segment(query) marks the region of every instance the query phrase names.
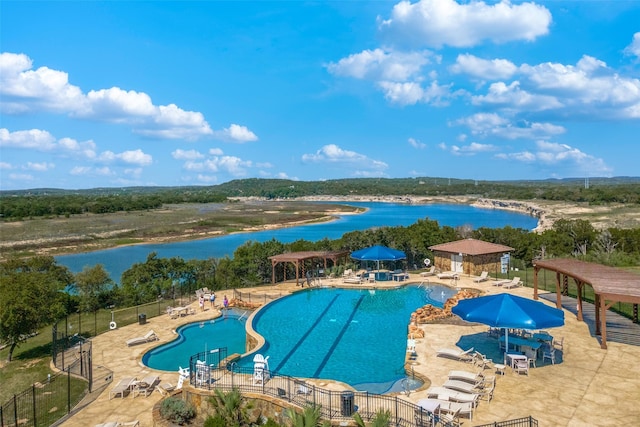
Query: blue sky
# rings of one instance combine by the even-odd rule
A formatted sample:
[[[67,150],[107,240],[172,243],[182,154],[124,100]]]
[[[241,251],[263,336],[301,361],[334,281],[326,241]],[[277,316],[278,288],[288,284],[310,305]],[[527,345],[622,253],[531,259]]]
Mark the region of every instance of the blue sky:
[[[361,177],[443,177],[485,180],[502,180],[608,176],[638,176],[640,121],[640,1],[469,2],[449,0],[396,1],[237,1],[153,2],[131,1],[1,1],[0,6],[0,188],[4,190],[49,187],[73,189],[141,185],[208,185],[252,177],[316,180]]]

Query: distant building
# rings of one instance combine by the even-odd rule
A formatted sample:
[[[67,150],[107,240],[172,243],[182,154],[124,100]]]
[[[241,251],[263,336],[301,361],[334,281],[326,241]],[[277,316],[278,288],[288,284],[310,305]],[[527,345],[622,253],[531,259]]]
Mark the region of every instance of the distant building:
[[[491,276],[504,271],[503,260],[508,257],[514,248],[504,245],[496,244],[470,238],[432,246],[428,248],[434,253],[434,264],[436,268],[442,271],[453,271],[461,274],[476,275],[480,275],[482,271],[487,271]]]

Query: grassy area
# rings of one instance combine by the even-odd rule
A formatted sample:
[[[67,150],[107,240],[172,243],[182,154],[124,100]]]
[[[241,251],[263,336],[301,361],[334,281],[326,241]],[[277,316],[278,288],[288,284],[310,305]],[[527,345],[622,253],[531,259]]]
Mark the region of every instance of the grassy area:
[[[349,206],[328,204],[315,204],[308,202],[270,202],[260,201],[226,204],[196,204],[168,205],[160,209],[140,212],[121,212],[110,214],[86,214],[68,217],[43,218],[14,222],[0,222],[0,233],[3,237],[1,257],[6,257],[10,255],[29,256],[39,253],[58,254],[95,250],[124,245],[146,242],[167,242],[180,240],[211,237],[229,232],[263,228],[270,225],[283,225],[301,222],[316,222],[324,219],[337,212],[353,212],[358,209]]]

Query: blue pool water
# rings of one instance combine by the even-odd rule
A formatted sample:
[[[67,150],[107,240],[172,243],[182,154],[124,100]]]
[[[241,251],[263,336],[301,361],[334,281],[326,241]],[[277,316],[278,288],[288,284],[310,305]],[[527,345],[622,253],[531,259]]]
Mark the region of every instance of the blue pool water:
[[[444,286],[432,285],[427,288],[420,286],[405,286],[397,289],[379,290],[341,289],[327,288],[302,291],[278,300],[261,310],[253,320],[253,328],[266,339],[266,346],[257,352],[269,357],[269,368],[280,374],[299,377],[332,379],[348,383],[354,388],[382,394],[390,390],[395,383],[405,377],[404,363],[406,354],[407,326],[412,312],[428,303],[441,307],[457,290]],[[252,367],[251,357],[240,361],[240,366]]]
[[[155,369],[169,371],[177,371],[179,367],[189,367],[189,356],[208,350],[226,347],[228,356],[234,353],[243,354],[246,350],[246,313],[229,310],[226,315],[212,320],[185,325],[177,329],[178,338],[171,342],[153,349],[145,354],[142,359],[143,364]]]
[[[257,352],[269,357],[269,369],[280,374],[306,378],[321,378],[342,381],[357,389],[382,394],[389,391],[406,376],[404,365],[406,350],[407,326],[412,312],[426,304],[442,307],[445,300],[454,295],[457,290],[435,284],[428,287],[409,285],[397,289],[377,290],[318,288],[298,292],[269,304],[253,318],[253,328],[265,338],[267,344]],[[245,316],[239,321],[236,313],[215,320],[190,324],[178,329],[179,339],[151,350],[144,355],[142,360],[145,365],[159,370],[176,371],[179,366],[188,367],[190,356],[214,348],[227,347],[228,354],[245,352]],[[252,367],[252,355],[239,361],[239,367]]]

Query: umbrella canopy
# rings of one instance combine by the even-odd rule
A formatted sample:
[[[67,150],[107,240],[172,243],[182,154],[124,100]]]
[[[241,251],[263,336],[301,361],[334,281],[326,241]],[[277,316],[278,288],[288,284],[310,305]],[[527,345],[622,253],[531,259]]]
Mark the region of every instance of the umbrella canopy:
[[[376,245],[371,247],[352,252],[351,257],[363,261],[394,261],[404,259],[406,259],[406,255],[404,252],[394,249],[379,245]]]
[[[467,321],[481,323],[494,327],[505,328],[505,349],[508,350],[508,329],[541,329],[560,326],[564,325],[564,314],[562,310],[551,307],[537,301],[509,294],[503,293],[494,295],[461,300],[452,308],[452,312]]]
[[[505,293],[494,295],[461,300],[452,308],[452,312],[467,321],[481,323],[494,327],[525,329],[541,329],[560,326],[564,325],[564,314],[562,310],[551,307],[537,301]]]

